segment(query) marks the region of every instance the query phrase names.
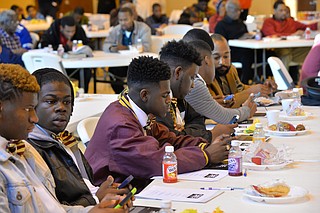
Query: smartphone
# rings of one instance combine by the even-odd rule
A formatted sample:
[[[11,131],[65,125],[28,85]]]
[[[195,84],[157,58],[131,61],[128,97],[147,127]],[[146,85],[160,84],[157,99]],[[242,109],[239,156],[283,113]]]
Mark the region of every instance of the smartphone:
[[[230,121],[229,124],[233,124],[237,123],[238,119],[239,119],[239,115],[235,115]]]
[[[134,177],[131,175],[127,177],[118,187],[118,189],[120,189],[124,188],[132,181]]]
[[[245,120],[237,123],[240,124],[253,124],[253,120],[251,118],[250,120]]]
[[[234,95],[232,93],[231,95],[227,95],[224,99],[224,101],[229,101],[233,99]]]
[[[122,199],[118,205],[113,208],[118,209],[124,206],[131,198],[136,193],[137,189],[134,187],[126,196],[123,200]]]

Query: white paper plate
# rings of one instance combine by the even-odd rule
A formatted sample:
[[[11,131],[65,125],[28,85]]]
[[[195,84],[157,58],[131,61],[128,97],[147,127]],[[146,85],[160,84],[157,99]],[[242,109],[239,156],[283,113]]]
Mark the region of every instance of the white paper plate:
[[[273,37],[264,37],[263,40],[265,42],[273,42],[281,40],[281,38],[279,37],[271,38]]]
[[[309,130],[297,131],[272,131],[268,129],[265,128],[264,130],[267,134],[271,135],[280,136],[291,136],[302,135],[306,134]]]
[[[299,36],[287,36],[286,39],[289,40],[299,40],[302,38]]]
[[[134,50],[119,50],[118,52],[121,54],[126,55],[139,54],[139,52]]]
[[[252,163],[247,162],[243,162],[243,167],[251,170],[258,170],[260,171],[268,169],[269,170],[278,170],[283,168],[291,163],[293,163],[289,161],[281,164],[273,165],[259,165]]]
[[[305,197],[308,193],[308,191],[302,187],[292,186],[290,187],[290,191],[288,195],[284,197],[263,197],[255,194],[253,190],[254,189],[248,188],[245,190],[243,195],[248,198],[254,201],[259,202],[263,202],[273,204],[277,204],[292,203],[296,201],[301,198]]]
[[[309,116],[307,112],[306,115],[302,116],[290,116],[282,114],[280,114],[280,118],[283,118],[284,120],[291,121],[299,121],[306,120],[308,117]]]

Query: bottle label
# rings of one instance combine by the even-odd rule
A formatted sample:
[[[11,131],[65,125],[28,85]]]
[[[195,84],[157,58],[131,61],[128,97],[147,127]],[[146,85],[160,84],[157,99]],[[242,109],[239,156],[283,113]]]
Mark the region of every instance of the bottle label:
[[[177,182],[177,164],[175,163],[163,163],[163,181],[166,182]]]
[[[265,142],[265,137],[253,137],[252,139],[253,143]]]
[[[242,157],[232,157],[228,159],[228,168],[229,174],[237,174],[242,173]]]

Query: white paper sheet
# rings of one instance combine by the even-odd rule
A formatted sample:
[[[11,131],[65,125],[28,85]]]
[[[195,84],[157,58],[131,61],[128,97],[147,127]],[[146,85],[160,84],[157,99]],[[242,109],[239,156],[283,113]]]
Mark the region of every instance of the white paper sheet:
[[[223,193],[223,191],[211,190],[204,190],[181,188],[176,188],[161,186],[150,186],[152,187],[148,187],[138,194],[134,196],[138,197],[136,198],[154,199],[161,200],[170,200],[174,201],[187,202],[204,203]]]
[[[206,169],[204,170],[200,170],[198,171],[181,174],[178,175],[178,179],[180,180],[199,181],[210,182],[214,182],[219,180],[223,178],[228,175],[228,171],[224,170],[216,170],[210,169]],[[156,176],[151,179],[157,179],[164,178],[161,176]]]

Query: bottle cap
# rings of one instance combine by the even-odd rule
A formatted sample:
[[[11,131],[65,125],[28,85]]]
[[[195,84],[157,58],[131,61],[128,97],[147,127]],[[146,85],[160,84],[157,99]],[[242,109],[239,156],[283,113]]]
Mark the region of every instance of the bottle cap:
[[[255,126],[257,128],[262,128],[262,126],[263,128],[262,123],[256,123]]]
[[[174,152],[174,147],[172,146],[166,146],[165,148],[165,152]]]
[[[171,209],[172,204],[171,200],[161,200],[160,208],[169,209]]]
[[[231,146],[239,146],[240,144],[240,142],[235,140],[234,140],[232,141],[231,142]]]

